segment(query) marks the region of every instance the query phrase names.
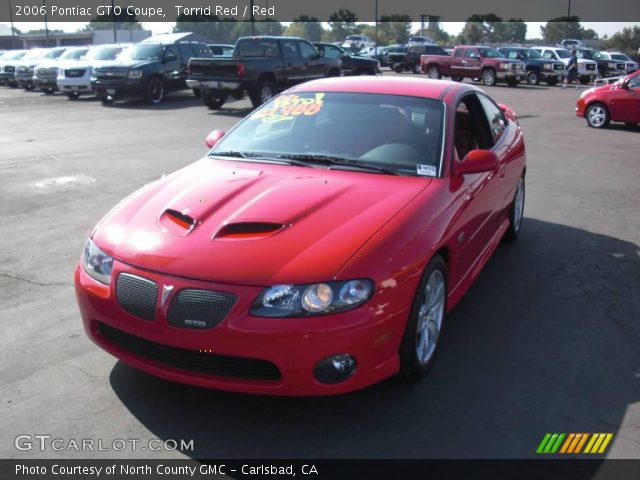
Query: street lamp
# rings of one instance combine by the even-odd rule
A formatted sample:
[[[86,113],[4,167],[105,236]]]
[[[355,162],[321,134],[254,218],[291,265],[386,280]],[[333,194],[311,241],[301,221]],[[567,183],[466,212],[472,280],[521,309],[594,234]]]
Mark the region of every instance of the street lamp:
[[[15,31],[14,26],[12,13],[12,9],[11,0],[9,0],[9,8],[10,18],[12,37],[12,49],[14,49],[16,48],[15,43]]]
[[[46,4],[46,0],[43,0],[43,4],[45,12],[44,13],[45,32],[46,36],[46,47],[49,47],[49,33],[47,19],[47,15],[46,13],[47,9]]]
[[[114,43],[117,43],[117,36],[116,21],[115,8],[114,4],[114,0],[111,0],[112,10],[111,9],[112,15],[113,30],[114,36]]]
[[[377,55],[378,33],[378,0],[375,0],[375,29],[374,50],[374,56]]]

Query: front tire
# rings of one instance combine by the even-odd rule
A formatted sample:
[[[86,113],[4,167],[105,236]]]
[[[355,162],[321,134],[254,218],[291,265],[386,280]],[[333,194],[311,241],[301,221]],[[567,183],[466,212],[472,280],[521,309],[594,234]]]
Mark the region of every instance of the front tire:
[[[458,82],[462,82],[464,78],[465,77],[459,76],[451,76],[452,81]]]
[[[160,104],[163,100],[165,95],[165,91],[163,83],[161,79],[157,77],[153,77],[148,80],[145,91],[144,99],[146,103],[154,105]]]
[[[272,82],[266,80],[262,80],[255,89],[251,92],[250,96],[253,107],[256,108],[268,101],[275,95],[275,88]]]
[[[224,105],[225,101],[224,97],[210,95],[206,95],[202,98],[204,103],[210,110],[219,110]]]
[[[528,85],[530,85],[534,86],[539,84],[540,82],[540,77],[538,72],[534,70],[531,70],[526,73],[526,80]]]
[[[405,379],[411,381],[418,380],[426,374],[433,364],[437,350],[438,341],[441,335],[446,309],[447,291],[447,268],[444,259],[439,255],[435,255],[430,261],[418,286],[404,333],[399,353],[400,357],[400,375]]]
[[[492,69],[488,69],[483,72],[483,73],[481,78],[484,85],[489,86],[493,86],[495,85],[497,81],[496,72]]]
[[[69,100],[76,100],[79,98],[79,94],[76,92],[70,92],[72,93],[68,93],[64,94],[68,97]]]
[[[422,73],[421,69],[421,65],[419,64],[417,64],[413,66],[412,71],[415,74],[420,74]]]
[[[523,174],[519,181],[509,214],[509,226],[504,237],[510,242],[514,242],[518,239],[522,226],[525,201],[525,177]]]
[[[434,66],[431,66],[427,71],[428,78],[433,79],[440,79],[441,77],[440,71],[439,71],[438,67]]]
[[[595,128],[604,128],[608,126],[610,122],[610,116],[609,112],[607,108],[604,104],[600,103],[594,103],[587,108],[585,116],[587,122],[590,127]]]
[[[550,86],[554,86],[558,83],[558,79],[554,77],[555,78],[550,78],[545,82]]]
[[[192,90],[195,97],[197,98],[201,98],[201,89],[199,88],[193,88]]]

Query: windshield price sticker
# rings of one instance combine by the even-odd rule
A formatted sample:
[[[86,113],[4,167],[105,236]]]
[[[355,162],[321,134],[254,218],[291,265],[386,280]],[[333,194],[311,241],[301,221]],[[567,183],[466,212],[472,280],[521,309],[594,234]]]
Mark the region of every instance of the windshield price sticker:
[[[266,108],[260,110],[251,115],[250,119],[260,120],[271,123],[289,120],[301,115],[308,116],[312,116],[318,114],[321,110],[324,104],[323,99],[325,93],[316,93],[314,97],[301,97],[297,95],[284,95],[276,98],[273,102],[273,106]]]
[[[417,174],[423,176],[436,176],[437,172],[437,171],[436,167],[432,165],[418,164],[417,167]]]

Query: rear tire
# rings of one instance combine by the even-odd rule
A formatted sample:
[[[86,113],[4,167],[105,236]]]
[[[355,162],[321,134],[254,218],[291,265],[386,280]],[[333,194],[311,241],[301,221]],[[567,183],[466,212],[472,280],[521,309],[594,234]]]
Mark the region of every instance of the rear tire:
[[[51,88],[46,88],[42,90],[44,94],[49,95],[50,95],[54,94],[55,90]]]
[[[556,78],[550,78],[545,82],[550,86],[554,86],[558,83],[558,79]]]
[[[435,255],[428,264],[416,292],[403,337],[399,352],[400,360],[400,374],[405,380],[416,381],[423,377],[430,369],[434,363],[437,352],[438,341],[441,336],[446,309],[446,303],[448,290],[447,283],[447,268],[444,259],[439,255]]]
[[[77,100],[79,98],[79,94],[76,92],[74,93],[68,93],[64,94],[68,97],[69,100]]]
[[[452,81],[458,82],[462,82],[464,77],[460,76],[451,76]]]
[[[256,88],[251,91],[250,96],[251,101],[254,108],[258,107],[272,98],[275,94],[275,88],[272,82],[268,80],[261,80],[258,84]]]
[[[580,84],[585,85],[589,83],[590,83],[590,77],[580,77],[579,80]]]
[[[219,110],[223,106],[225,102],[225,98],[208,94],[203,97],[203,101],[206,106],[211,110]]]
[[[393,65],[392,69],[397,73],[402,73],[404,69],[399,63],[397,63]]]
[[[201,90],[198,88],[193,88],[192,90],[195,97],[197,98],[201,98]]]
[[[440,71],[439,71],[438,67],[434,66],[432,66],[427,70],[427,74],[428,78],[433,79],[440,79],[441,77]]]

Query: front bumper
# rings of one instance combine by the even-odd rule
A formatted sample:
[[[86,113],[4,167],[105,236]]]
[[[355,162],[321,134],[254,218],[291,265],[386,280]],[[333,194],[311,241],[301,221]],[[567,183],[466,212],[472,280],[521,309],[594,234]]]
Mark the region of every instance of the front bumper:
[[[62,77],[58,76],[56,83],[57,82],[58,89],[64,93],[93,93],[93,88],[89,77],[78,77],[76,78]]]
[[[23,87],[27,86],[30,87],[34,85],[33,82],[33,76],[31,75],[21,75],[15,74],[15,79],[20,86]]]
[[[130,98],[141,98],[144,94],[144,86],[141,82],[133,81],[130,83],[127,82],[111,83],[96,81],[91,81],[91,84],[95,93],[98,98],[104,98],[109,96],[115,99]]]
[[[0,72],[0,82],[1,82],[9,84],[16,84],[17,82],[15,78],[15,73],[13,72]]]
[[[319,317],[297,318],[265,318],[252,316],[248,313],[252,303],[263,288],[212,283],[168,276],[128,266],[115,261],[114,265],[112,286],[103,285],[90,278],[79,265],[75,273],[76,294],[86,333],[99,346],[124,362],[146,372],[172,381],[204,387],[240,392],[275,395],[307,396],[340,394],[360,389],[391,376],[399,371],[398,351],[411,301],[391,303],[408,306],[394,309],[390,308],[388,295],[405,295],[401,293],[381,294],[376,302],[376,295],[366,304],[349,312]],[[143,349],[137,350],[113,342],[102,334],[103,324],[157,345],[177,348],[194,352],[208,351],[220,355],[270,362],[280,371],[280,379],[260,380],[227,375],[220,376],[189,369],[179,368],[147,355]],[[167,321],[168,312],[175,295],[185,288],[221,291],[237,295],[237,301],[226,317],[215,328],[197,330],[172,326]],[[157,283],[161,292],[163,285],[173,285],[173,292],[162,307],[158,301],[154,321],[144,320],[126,312],[119,305],[115,295],[115,280],[120,272],[142,276]],[[336,384],[323,384],[316,380],[313,373],[316,363],[329,356],[346,352],[357,359],[357,369],[348,379]]]
[[[34,76],[32,79],[35,88],[46,89],[51,89],[56,90],[58,89],[57,84],[56,78],[43,78]]]
[[[577,117],[579,117],[584,118],[585,114],[585,109],[586,103],[585,99],[581,97],[582,98],[579,98],[576,104],[575,112]]]
[[[524,73],[525,72],[518,72],[503,70],[498,70],[496,73],[496,77],[498,80],[513,81],[520,81],[521,78]]]

